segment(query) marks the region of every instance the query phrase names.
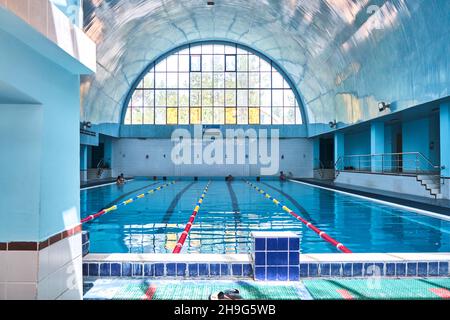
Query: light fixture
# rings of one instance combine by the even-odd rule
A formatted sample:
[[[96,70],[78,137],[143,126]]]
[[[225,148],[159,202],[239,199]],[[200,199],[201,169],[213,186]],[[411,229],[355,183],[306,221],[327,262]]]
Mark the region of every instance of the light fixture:
[[[379,102],[378,105],[379,112],[381,112],[391,107],[390,106],[390,105],[384,102]]]
[[[337,127],[337,123],[336,120],[332,120],[334,121],[330,121],[329,124],[330,128],[336,128]]]
[[[83,129],[90,128],[91,128],[92,125],[90,121],[83,121],[82,123],[81,121],[81,126]]]
[[[213,1],[207,1],[207,5],[210,6],[214,5],[216,3]]]

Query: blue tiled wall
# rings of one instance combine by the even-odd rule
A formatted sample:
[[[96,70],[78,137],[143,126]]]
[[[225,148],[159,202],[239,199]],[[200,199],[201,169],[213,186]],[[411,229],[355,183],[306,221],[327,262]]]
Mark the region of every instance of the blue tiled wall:
[[[87,255],[89,252],[90,243],[89,232],[87,231],[82,231],[82,255],[83,257]]]
[[[371,262],[333,263],[300,263],[300,278],[329,277],[374,277],[378,276],[383,277],[445,277],[450,276],[449,269],[449,262],[430,262],[425,261],[421,262]]]
[[[264,281],[294,281],[299,280],[299,236],[284,236],[278,237],[258,235],[259,236],[253,236],[254,245],[253,243],[254,252],[252,253],[254,270],[254,279]]]
[[[192,278],[254,278],[260,280],[294,281],[300,278],[314,278],[321,277],[328,278],[333,277],[337,278],[346,277],[371,277],[375,276],[390,277],[449,277],[449,262],[423,262],[392,262],[378,263],[364,262],[342,263],[335,262],[331,263],[302,263],[286,266],[264,266],[256,265],[256,269],[249,263],[224,264],[220,263],[152,263],[130,262],[83,262],[83,276],[108,277],[159,277]]]
[[[83,276],[106,277],[165,277],[188,278],[251,278],[253,275],[253,269],[250,263],[161,263],[124,262],[83,262]]]

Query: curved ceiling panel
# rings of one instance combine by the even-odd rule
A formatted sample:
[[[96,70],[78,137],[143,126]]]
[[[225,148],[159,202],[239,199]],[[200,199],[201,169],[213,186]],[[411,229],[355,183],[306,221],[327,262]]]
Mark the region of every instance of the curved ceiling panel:
[[[214,6],[206,6],[206,0],[84,0],[85,31],[98,44],[98,73],[82,80],[82,117],[95,123],[119,122],[123,103],[132,84],[148,64],[169,50],[190,42],[215,39],[241,43],[262,52],[280,65],[296,85],[305,106],[310,136],[329,129],[328,122],[335,119],[341,124],[351,124],[370,119],[379,115],[377,104],[381,100],[392,104],[391,112],[450,95],[450,43],[448,36],[450,29],[450,1],[446,0],[222,0],[216,0]]]

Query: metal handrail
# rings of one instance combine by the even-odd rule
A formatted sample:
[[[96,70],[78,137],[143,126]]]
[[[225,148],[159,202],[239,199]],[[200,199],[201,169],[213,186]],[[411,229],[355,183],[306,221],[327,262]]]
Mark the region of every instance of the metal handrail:
[[[347,155],[339,157],[335,163],[336,177],[340,171],[367,171],[377,172],[386,173],[390,172],[395,168],[397,173],[402,172],[409,174],[415,172],[416,174],[425,173],[430,173],[434,172],[440,176],[440,169],[445,169],[445,166],[439,166],[432,163],[431,160],[426,157],[420,152],[405,152],[401,153],[366,154],[360,155]],[[347,162],[351,165],[346,166],[346,159],[351,159]],[[424,165],[429,167],[424,169]],[[354,167],[358,166],[357,170]]]

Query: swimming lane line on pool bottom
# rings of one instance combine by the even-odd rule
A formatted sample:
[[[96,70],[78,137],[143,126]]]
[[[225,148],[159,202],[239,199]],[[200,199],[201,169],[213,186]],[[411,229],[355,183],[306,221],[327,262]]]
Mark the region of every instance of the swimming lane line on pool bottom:
[[[109,203],[104,207],[101,210],[108,208],[114,205],[120,201],[121,200],[127,197],[131,194],[135,193],[139,191],[155,185],[158,184],[162,183],[160,182],[156,182],[152,183],[143,187],[135,189],[120,196]]]
[[[227,182],[227,188],[232,202],[232,206],[234,213],[240,213],[240,209],[237,198],[236,194],[232,186],[232,182]]]
[[[291,196],[280,189],[272,186],[266,183],[262,182],[262,184],[276,191],[282,195],[294,205],[308,220],[314,224],[316,224],[316,223],[311,217],[306,209],[292,197]]]
[[[170,204],[162,220],[162,223],[166,223],[167,224],[170,220],[179,201],[185,192],[192,187],[192,185],[196,184],[198,182],[194,181],[189,184],[178,193],[174,198]]]

